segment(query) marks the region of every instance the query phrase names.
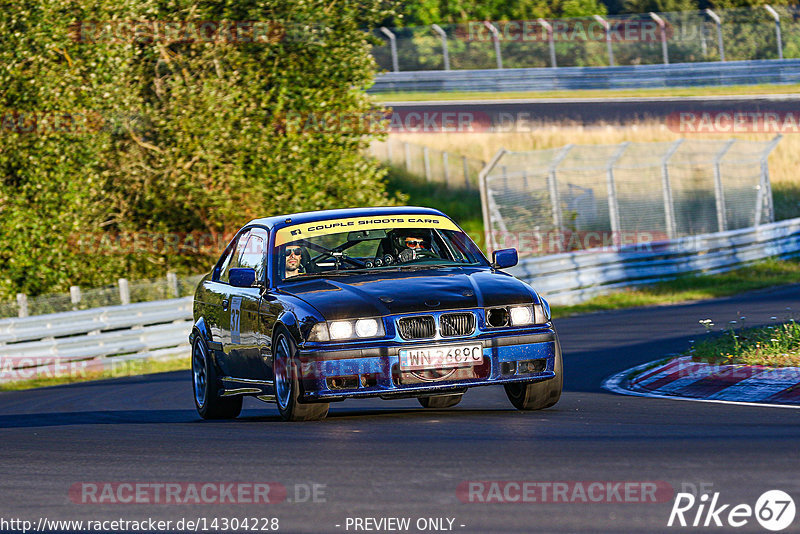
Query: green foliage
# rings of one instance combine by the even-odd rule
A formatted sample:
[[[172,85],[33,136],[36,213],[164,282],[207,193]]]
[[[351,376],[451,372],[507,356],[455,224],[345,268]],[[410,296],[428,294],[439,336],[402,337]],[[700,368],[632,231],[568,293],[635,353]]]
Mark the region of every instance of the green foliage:
[[[382,168],[360,155],[369,140],[358,131],[331,128],[310,132],[283,118],[324,113],[347,117],[361,116],[373,108],[363,89],[371,84],[375,70],[365,29],[388,17],[381,0],[315,0],[299,2],[244,0],[234,3],[193,0],[37,0],[4,5],[0,25],[0,109],[6,118],[17,112],[62,113],[95,118],[66,131],[21,131],[3,127],[0,144],[0,300],[18,291],[34,294],[66,289],[70,285],[97,286],[118,277],[157,277],[169,270],[184,272],[208,267],[211,252],[129,249],[120,254],[75,245],[79,242],[98,242],[97,237],[147,233],[181,237],[189,233],[228,234],[253,217],[307,210],[394,203],[385,191]],[[135,40],[79,42],[72,38],[70,25],[83,21],[155,21],[278,21],[284,37],[263,42]]]
[[[738,364],[776,366],[800,366],[800,325],[792,318],[786,322],[759,328],[744,328],[743,324],[746,317],[742,317],[738,320],[729,321],[728,327],[724,329],[722,334],[704,339],[692,347],[687,354],[692,355],[694,360],[720,364]],[[714,324],[708,320],[700,321],[710,331]]]
[[[607,11],[605,5],[597,0],[490,0],[478,2],[473,0],[419,0],[412,2],[405,2],[398,10],[398,17],[392,21],[391,25],[400,26],[411,26],[436,24],[446,24],[471,21],[534,20],[540,17],[548,18],[559,17],[583,17],[597,14],[604,15]]]
[[[694,0],[623,0],[622,5],[624,12],[631,13],[667,12],[688,11],[693,11],[699,9],[698,1]]]

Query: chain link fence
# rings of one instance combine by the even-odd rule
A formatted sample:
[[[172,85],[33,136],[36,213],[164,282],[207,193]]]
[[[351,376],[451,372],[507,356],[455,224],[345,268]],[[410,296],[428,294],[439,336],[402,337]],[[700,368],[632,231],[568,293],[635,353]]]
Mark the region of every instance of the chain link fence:
[[[69,293],[59,293],[45,294],[34,297],[18,294],[15,302],[0,302],[0,318],[11,317],[21,317],[79,310],[183,297],[192,295],[204,274],[180,277],[169,273],[166,278],[146,280],[130,281],[121,278],[117,284],[98,288],[85,289],[73,286]]]
[[[657,241],[756,226],[774,220],[767,158],[781,138],[777,137],[771,141],[759,142],[733,139],[718,141],[691,140],[657,143],[624,143],[617,145],[569,145],[556,149],[519,152],[500,150],[481,173],[481,191],[484,223],[489,235],[490,249],[517,247],[521,257]]]
[[[477,189],[479,173],[486,163],[482,160],[471,158],[452,152],[443,151],[424,146],[402,141],[390,137],[383,141],[373,141],[368,150],[369,155],[388,165],[404,169],[409,173],[424,178],[428,181],[443,183],[449,188]]]
[[[766,9],[762,6],[750,8],[694,11],[546,20],[475,22],[375,30],[375,36],[384,44],[373,46],[373,54],[380,68],[390,71],[459,70],[472,69],[636,65],[670,63],[798,58],[800,53],[800,6],[790,5]]]

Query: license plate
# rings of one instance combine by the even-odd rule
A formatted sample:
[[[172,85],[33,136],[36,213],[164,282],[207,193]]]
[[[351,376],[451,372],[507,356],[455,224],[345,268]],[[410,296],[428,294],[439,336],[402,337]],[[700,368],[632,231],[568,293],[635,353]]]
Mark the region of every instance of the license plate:
[[[400,362],[400,369],[405,370],[416,370],[449,368],[480,365],[483,361],[482,344],[467,344],[461,345],[434,346],[421,348],[399,350]]]

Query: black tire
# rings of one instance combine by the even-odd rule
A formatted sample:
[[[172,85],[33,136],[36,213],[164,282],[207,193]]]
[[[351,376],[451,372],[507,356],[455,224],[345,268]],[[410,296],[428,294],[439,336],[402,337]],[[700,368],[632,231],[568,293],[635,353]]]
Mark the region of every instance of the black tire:
[[[211,353],[201,335],[197,335],[192,346],[192,364],[193,390],[196,409],[203,419],[234,419],[241,413],[243,397],[239,396],[231,397],[220,397],[219,394],[221,389]]]
[[[505,390],[508,398],[514,407],[521,411],[539,410],[551,407],[559,401],[563,386],[563,366],[560,342],[556,336],[556,354],[554,367],[555,377],[546,381],[527,384],[523,383],[505,384]]]
[[[436,395],[434,396],[418,397],[418,401],[423,408],[436,409],[445,409],[456,405],[460,403],[464,395],[460,393],[458,394]]]
[[[285,329],[281,328],[277,333],[273,345],[273,366],[275,378],[275,397],[279,412],[285,421],[311,421],[322,420],[328,415],[329,403],[303,403],[299,402],[302,393],[299,378],[299,366],[296,356],[297,352],[295,343],[292,337]]]

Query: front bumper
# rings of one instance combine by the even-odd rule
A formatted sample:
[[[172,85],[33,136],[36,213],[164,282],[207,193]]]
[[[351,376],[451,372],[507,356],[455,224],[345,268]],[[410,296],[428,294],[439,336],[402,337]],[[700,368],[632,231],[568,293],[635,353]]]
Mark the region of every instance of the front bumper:
[[[470,387],[498,384],[537,382],[555,378],[554,367],[558,341],[554,329],[540,328],[528,332],[505,335],[492,334],[459,340],[440,340],[413,344],[415,348],[427,345],[451,345],[481,343],[484,361],[482,366],[458,368],[448,376],[434,379],[423,378],[399,368],[399,350],[412,344],[393,341],[374,343],[367,347],[340,347],[328,350],[302,348],[299,353],[303,388],[303,400],[307,402],[341,400],[345,398],[372,397],[397,398],[462,391]],[[534,362],[522,373],[517,362]]]

